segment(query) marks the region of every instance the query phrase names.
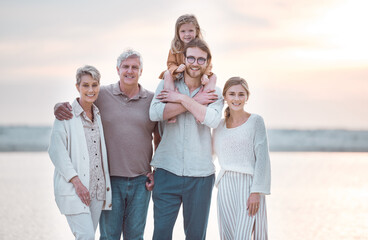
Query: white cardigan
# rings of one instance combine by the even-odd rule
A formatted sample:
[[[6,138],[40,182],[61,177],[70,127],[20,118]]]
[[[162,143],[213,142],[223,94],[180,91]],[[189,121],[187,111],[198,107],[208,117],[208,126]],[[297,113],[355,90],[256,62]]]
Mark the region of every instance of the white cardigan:
[[[57,205],[62,214],[73,214],[88,213],[90,212],[89,207],[82,202],[76,193],[74,186],[70,181],[74,176],[78,176],[85,187],[89,190],[89,178],[90,166],[89,155],[82,122],[80,114],[77,116],[73,109],[73,118],[69,120],[60,121],[56,119],[53,126],[48,153],[55,167],[54,176],[54,192]],[[112,205],[111,203],[112,199],[106,147],[101,119],[99,114],[97,114],[96,119],[98,123],[100,133],[103,165],[104,173],[106,184],[106,198],[103,210],[111,210]],[[75,100],[72,106],[79,103]]]
[[[265,125],[262,117],[256,114],[252,114],[245,123],[235,128],[227,128],[224,118],[222,119],[218,127],[213,131],[213,141],[214,151],[218,158],[221,169],[216,181],[216,187],[226,171],[231,171],[253,175],[253,180],[251,186],[251,193],[255,192],[265,194],[270,194],[271,175],[271,171],[269,154],[267,137]]]

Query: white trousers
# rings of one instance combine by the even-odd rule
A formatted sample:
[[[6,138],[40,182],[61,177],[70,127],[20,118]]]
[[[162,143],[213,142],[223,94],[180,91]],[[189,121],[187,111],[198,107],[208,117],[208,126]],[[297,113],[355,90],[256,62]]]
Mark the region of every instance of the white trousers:
[[[96,199],[92,199],[89,207],[90,209],[90,213],[83,213],[79,214],[65,215],[66,217],[71,230],[76,240],[94,240],[95,238],[95,234],[101,213],[104,201],[100,201]]]
[[[260,197],[260,207],[255,216],[251,217],[247,209],[247,201],[250,195],[250,190],[253,180],[251,175],[236,172],[226,171],[224,175],[219,182],[218,189],[218,219],[220,235],[221,240],[249,240],[253,239],[258,240],[268,240],[267,225],[267,218],[265,196],[261,194]]]

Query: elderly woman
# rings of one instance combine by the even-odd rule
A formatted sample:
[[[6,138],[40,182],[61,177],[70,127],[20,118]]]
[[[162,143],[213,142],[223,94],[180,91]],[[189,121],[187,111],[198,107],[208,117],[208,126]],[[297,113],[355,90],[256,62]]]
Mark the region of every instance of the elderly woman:
[[[225,111],[225,118],[220,123],[217,129],[214,130],[213,135],[214,150],[217,155],[221,169],[216,182],[216,186],[218,186],[218,212],[220,236],[222,240],[250,240],[253,235],[253,239],[261,240],[268,239],[267,232],[267,223],[265,195],[270,193],[270,163],[266,131],[263,118],[257,114],[245,112],[244,108],[249,96],[249,90],[247,82],[243,79],[239,77],[233,77],[226,82],[223,91],[224,100],[226,101],[228,106]]]
[[[102,210],[111,210],[111,191],[106,148],[101,120],[98,108],[93,103],[98,97],[100,86],[100,73],[94,66],[85,66],[78,69],[76,75],[76,87],[81,96],[72,103],[73,113],[73,119],[63,121],[55,120],[52,131],[48,153],[55,167],[54,176],[54,189],[55,199],[60,212],[66,216],[67,220],[75,239],[86,240],[93,240],[100,216]]]

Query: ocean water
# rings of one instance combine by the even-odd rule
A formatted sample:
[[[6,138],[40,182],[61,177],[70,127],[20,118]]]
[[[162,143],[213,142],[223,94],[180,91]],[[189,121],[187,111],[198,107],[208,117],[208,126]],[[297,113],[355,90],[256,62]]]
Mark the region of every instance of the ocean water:
[[[340,130],[336,129],[303,130],[279,129],[267,129],[270,150],[284,152],[293,151],[318,152],[322,151],[327,152],[368,152],[368,130]],[[0,126],[0,152],[5,151],[5,152],[20,151],[24,152],[41,151],[47,151],[51,132],[51,126]]]
[[[271,195],[267,196],[267,203],[269,234],[269,239],[274,240],[319,239],[323,240],[338,239],[368,239],[368,153],[286,152],[271,152],[272,180]],[[23,152],[15,152],[13,153],[0,153],[0,214],[1,218],[0,239],[5,240],[27,239],[36,240],[57,240],[74,239],[69,229],[65,217],[60,214],[54,201],[52,184],[53,166],[46,152],[31,153]],[[219,239],[217,226],[216,203],[217,190],[215,187],[213,195],[207,235],[207,239],[214,240]],[[151,239],[153,230],[153,212],[151,201],[144,238]],[[178,240],[184,239],[183,226],[180,212],[175,226],[173,239]],[[96,235],[98,240],[99,231]]]

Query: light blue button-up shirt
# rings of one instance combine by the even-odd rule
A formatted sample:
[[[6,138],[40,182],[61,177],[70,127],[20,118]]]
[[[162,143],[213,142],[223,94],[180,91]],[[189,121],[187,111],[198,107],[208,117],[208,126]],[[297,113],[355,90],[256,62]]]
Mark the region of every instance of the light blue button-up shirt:
[[[161,102],[155,97],[163,90],[164,84],[162,80],[156,90],[155,95],[151,103],[149,115],[152,121],[160,121],[161,133],[161,141],[154,155],[151,165],[155,168],[162,168],[178,176],[205,177],[215,173],[215,169],[212,158],[211,128],[216,128],[221,120],[223,101],[221,90],[216,87],[216,93],[219,97],[217,101],[208,105],[203,123],[198,123],[193,115],[187,111],[176,116],[176,123],[169,123],[163,120],[163,115],[166,104]],[[183,78],[175,81],[175,85],[179,92],[188,96],[193,97],[199,92],[200,88],[198,88],[191,93]]]

